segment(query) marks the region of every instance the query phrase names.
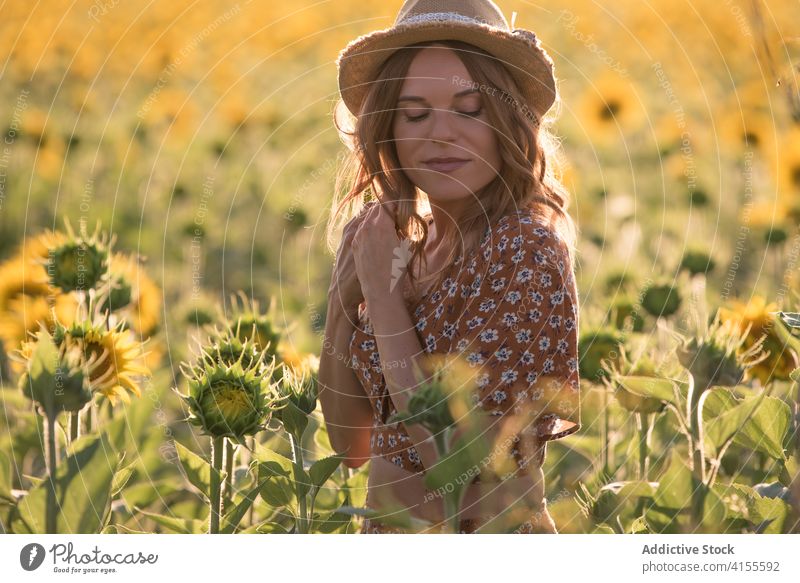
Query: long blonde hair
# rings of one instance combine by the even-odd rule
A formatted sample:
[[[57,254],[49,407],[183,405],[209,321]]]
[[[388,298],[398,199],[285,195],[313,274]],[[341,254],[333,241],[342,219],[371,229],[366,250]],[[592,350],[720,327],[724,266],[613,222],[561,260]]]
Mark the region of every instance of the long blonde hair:
[[[401,169],[392,134],[393,121],[401,88],[413,59],[422,48],[440,44],[455,51],[476,84],[498,88],[517,99],[483,99],[489,122],[496,132],[503,165],[496,178],[475,194],[473,203],[460,218],[462,223],[453,228],[444,228],[440,238],[450,254],[440,270],[423,277],[422,282],[434,279],[461,254],[465,256],[470,253],[487,227],[495,224],[502,216],[530,206],[567,241],[571,259],[574,259],[577,232],[574,222],[567,211],[570,195],[554,171],[561,158],[560,145],[546,126],[552,124],[558,115],[542,120],[525,106],[515,81],[501,62],[478,47],[460,41],[445,40],[415,44],[399,49],[390,56],[371,85],[358,117],[352,115],[340,98],[334,109],[334,123],[349,152],[337,175],[331,215],[326,230],[328,246],[332,252],[336,252],[336,234],[341,226],[359,213],[366,203],[396,201],[398,238],[410,240],[412,266],[423,258],[427,270],[427,261],[423,252],[428,235],[428,223],[421,214],[430,208],[420,192]],[[416,283],[415,269],[409,268],[411,283]],[[557,115],[560,104],[557,100],[553,110]]]

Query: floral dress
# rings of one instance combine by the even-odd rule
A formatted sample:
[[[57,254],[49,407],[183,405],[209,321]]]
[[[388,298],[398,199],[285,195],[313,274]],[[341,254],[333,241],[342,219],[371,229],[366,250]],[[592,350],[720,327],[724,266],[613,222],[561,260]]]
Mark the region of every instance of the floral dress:
[[[532,412],[536,421],[520,433],[535,432],[538,451],[524,457],[519,450],[520,434],[514,438],[511,451],[521,471],[531,461],[539,466],[543,463],[546,442],[572,434],[580,428],[580,391],[578,367],[578,296],[567,245],[555,229],[542,221],[527,208],[502,217],[492,228],[487,228],[479,244],[464,261],[460,255],[442,276],[439,283],[409,306],[424,351],[428,353],[457,353],[474,368],[477,391],[473,396],[474,404],[489,414],[501,416],[510,410]],[[382,373],[376,338],[367,314],[363,310],[349,345],[351,363],[370,400],[373,411],[373,425],[370,443],[371,452],[410,472],[424,473],[425,469],[403,423],[386,423],[395,411]],[[544,518],[540,512],[519,532],[556,531],[545,509]],[[361,533],[401,533],[405,531],[376,523],[366,519]],[[461,524],[461,532],[473,532],[476,527],[474,520],[464,519]]]

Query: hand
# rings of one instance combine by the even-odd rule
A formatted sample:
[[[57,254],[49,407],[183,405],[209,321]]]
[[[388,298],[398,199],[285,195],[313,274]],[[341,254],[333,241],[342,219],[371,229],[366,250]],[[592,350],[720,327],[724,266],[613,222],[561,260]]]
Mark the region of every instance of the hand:
[[[370,204],[348,222],[343,229],[343,236],[337,252],[328,293],[329,297],[329,305],[342,309],[353,322],[357,319],[359,304],[365,299],[358,278],[353,253],[353,239],[359,226],[367,214]]]
[[[353,240],[353,252],[358,280],[367,303],[392,299],[403,300],[407,268],[410,257],[407,241],[402,242],[397,235],[395,215],[396,209],[394,202],[373,204],[368,210],[364,219],[359,225]]]

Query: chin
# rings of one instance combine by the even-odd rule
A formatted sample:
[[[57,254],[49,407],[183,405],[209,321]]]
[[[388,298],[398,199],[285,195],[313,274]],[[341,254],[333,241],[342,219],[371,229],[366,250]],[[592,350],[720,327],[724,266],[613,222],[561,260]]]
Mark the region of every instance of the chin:
[[[474,198],[474,193],[486,184],[473,184],[469,181],[458,181],[452,178],[443,177],[441,180],[432,180],[428,179],[414,184],[425,193],[431,201],[448,202],[454,202]]]

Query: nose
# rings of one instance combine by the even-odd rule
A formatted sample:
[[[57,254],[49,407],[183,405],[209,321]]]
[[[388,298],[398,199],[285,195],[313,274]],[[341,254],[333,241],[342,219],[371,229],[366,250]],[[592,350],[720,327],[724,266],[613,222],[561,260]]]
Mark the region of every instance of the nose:
[[[447,109],[434,109],[432,112],[433,122],[430,127],[430,139],[445,142],[452,142],[456,137],[453,125],[453,118],[455,114]]]

